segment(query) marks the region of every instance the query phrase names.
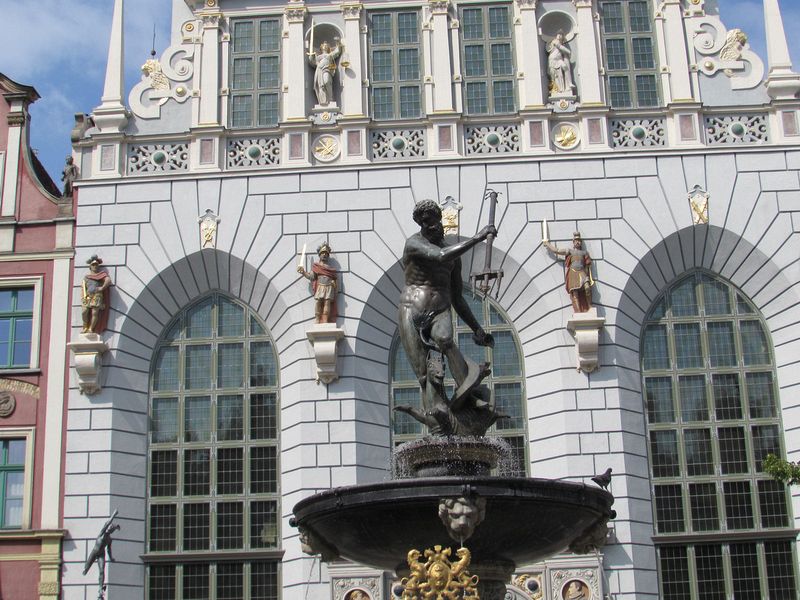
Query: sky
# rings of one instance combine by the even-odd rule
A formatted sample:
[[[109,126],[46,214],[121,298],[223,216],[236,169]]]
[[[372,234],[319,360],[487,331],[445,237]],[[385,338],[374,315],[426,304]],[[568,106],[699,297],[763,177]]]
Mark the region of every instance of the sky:
[[[114,0],[0,0],[0,72],[20,83],[34,86],[42,98],[31,107],[31,144],[53,179],[58,183],[65,158],[71,151],[69,138],[76,112],[89,113],[100,104]],[[168,45],[172,2],[168,0],[127,0],[125,10],[125,83],[128,92],[141,78],[140,67],[149,56],[153,41],[153,28],[156,33],[155,46],[159,56]],[[722,20],[729,29],[736,27],[748,34],[752,49],[766,61],[762,0],[719,0]],[[800,40],[796,34],[800,29],[800,0],[780,0],[794,68],[800,68]]]

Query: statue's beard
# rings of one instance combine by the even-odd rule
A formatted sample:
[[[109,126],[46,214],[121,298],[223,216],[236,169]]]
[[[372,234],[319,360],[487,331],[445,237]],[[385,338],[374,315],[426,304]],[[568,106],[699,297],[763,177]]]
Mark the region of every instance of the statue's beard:
[[[442,226],[423,229],[423,234],[426,239],[432,243],[437,244],[441,243],[444,238],[444,230]]]

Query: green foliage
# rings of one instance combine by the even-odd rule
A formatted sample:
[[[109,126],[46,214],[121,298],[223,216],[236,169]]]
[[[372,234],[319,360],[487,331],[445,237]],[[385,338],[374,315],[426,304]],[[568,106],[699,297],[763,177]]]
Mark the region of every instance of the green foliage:
[[[769,454],[763,461],[763,465],[764,471],[778,481],[790,485],[795,485],[800,483],[800,464],[779,458],[773,454]]]

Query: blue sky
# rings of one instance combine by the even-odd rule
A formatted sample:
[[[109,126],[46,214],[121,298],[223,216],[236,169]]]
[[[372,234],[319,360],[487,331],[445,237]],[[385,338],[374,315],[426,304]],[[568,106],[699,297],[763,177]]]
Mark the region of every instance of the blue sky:
[[[69,137],[75,112],[90,112],[98,105],[102,92],[113,0],[0,0],[0,12],[3,16],[0,39],[0,71],[18,82],[34,86],[42,97],[31,109],[32,119],[31,143],[53,178],[58,182],[65,157],[70,151]],[[156,29],[156,47],[159,55],[168,44],[172,4],[170,0],[127,0],[125,32],[126,86],[128,90],[140,80],[139,66],[150,56],[154,25]],[[752,47],[766,61],[762,1],[758,0],[719,0],[722,19],[729,28],[738,27],[747,32]],[[780,0],[794,65],[800,68],[800,40],[790,32],[800,32],[800,2],[796,0]]]

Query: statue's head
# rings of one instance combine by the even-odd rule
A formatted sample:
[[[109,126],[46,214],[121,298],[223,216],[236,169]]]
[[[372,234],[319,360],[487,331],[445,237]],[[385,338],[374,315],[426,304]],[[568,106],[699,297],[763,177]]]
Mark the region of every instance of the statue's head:
[[[444,228],[442,222],[442,212],[438,203],[429,199],[417,203],[413,212],[413,219],[420,226],[423,237],[436,244],[444,239]]]
[[[440,500],[439,509],[439,516],[453,540],[462,541],[470,538],[479,524],[484,520],[485,516],[486,499],[478,497],[461,497],[457,498],[447,498]]]
[[[98,268],[103,262],[101,258],[96,255],[92,255],[86,262],[89,266],[90,272],[97,272]]]
[[[581,249],[582,247],[582,241],[581,234],[578,232],[574,232],[573,237],[573,247],[576,249]]]
[[[332,249],[330,245],[326,242],[318,247],[317,252],[319,257],[322,262],[327,262],[330,257],[332,253]]]
[[[327,41],[323,41],[320,47],[321,52],[325,53],[329,53],[330,51],[330,45]]]
[[[68,155],[65,160],[67,165],[72,165],[74,161],[73,157],[70,155]]]

